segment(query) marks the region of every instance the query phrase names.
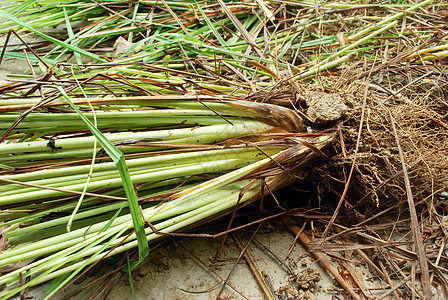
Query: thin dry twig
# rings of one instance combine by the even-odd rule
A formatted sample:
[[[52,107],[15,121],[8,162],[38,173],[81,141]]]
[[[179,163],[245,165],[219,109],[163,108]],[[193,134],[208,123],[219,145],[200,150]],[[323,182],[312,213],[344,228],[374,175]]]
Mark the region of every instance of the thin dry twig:
[[[406,193],[409,207],[413,235],[413,239],[416,250],[418,254],[418,259],[420,267],[421,273],[421,278],[424,295],[425,299],[429,300],[432,299],[431,285],[430,282],[429,271],[426,254],[424,246],[416,209],[413,196],[410,182],[402,150],[396,128],[395,124],[395,120],[392,114],[389,109],[389,115],[393,131],[397,145],[402,166],[404,180],[406,189]]]
[[[216,300],[219,300],[221,295],[231,276],[234,270],[243,256],[248,247],[255,236],[257,234],[263,223],[260,223],[244,247],[241,251],[232,268],[223,284],[223,285],[217,295]]]
[[[257,281],[267,299],[274,300],[272,299],[277,299],[277,298],[273,293],[266,283],[257,265],[251,255],[248,249],[245,249],[247,250],[243,252],[243,256]],[[244,247],[245,247],[238,233],[234,233],[233,236],[237,244],[240,249],[240,251],[243,251]]]

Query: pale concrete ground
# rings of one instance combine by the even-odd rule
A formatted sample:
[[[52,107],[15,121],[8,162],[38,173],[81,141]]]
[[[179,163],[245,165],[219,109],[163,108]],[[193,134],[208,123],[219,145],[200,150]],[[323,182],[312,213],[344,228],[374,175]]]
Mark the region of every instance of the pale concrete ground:
[[[13,59],[5,58],[0,66],[0,84],[5,84],[9,82],[7,79],[7,75],[10,74],[16,74],[23,75],[29,68],[26,63],[21,62]],[[4,46],[0,43],[0,54],[2,49],[1,47]]]

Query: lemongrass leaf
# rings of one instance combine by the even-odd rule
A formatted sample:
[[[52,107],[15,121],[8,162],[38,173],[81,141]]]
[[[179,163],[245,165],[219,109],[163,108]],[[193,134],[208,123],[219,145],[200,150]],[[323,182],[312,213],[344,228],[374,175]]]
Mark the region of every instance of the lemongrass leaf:
[[[131,289],[131,293],[133,297],[134,300],[136,299],[136,295],[135,291],[133,278],[132,275],[132,268],[129,256],[129,251],[127,251],[126,254],[127,269],[129,281]]]
[[[63,7],[63,10],[66,22],[67,32],[69,36],[70,39],[74,39],[74,33],[71,25],[70,20],[68,16],[67,11],[65,7]],[[75,52],[74,54],[76,61],[78,65],[82,65],[82,62],[81,57],[79,53]],[[73,42],[69,43],[73,45]]]
[[[95,60],[102,62],[107,62],[106,60],[102,58],[97,55],[90,52],[82,49],[76,46],[71,45],[52,37],[45,34],[35,29],[29,25],[25,23],[19,19],[15,17],[6,11],[0,10],[0,16],[9,20],[31,31],[45,39],[70,50]]]
[[[91,122],[90,120],[85,117],[79,109],[75,106],[66,93],[60,86],[58,89],[60,91],[64,98],[79,115],[87,125],[95,137],[108,154],[113,160],[116,165],[122,180],[134,224],[134,226],[139,244],[139,257],[142,261],[149,253],[149,249],[144,231],[144,223],[141,215],[134,188],[126,164],[123,153],[116,148]]]

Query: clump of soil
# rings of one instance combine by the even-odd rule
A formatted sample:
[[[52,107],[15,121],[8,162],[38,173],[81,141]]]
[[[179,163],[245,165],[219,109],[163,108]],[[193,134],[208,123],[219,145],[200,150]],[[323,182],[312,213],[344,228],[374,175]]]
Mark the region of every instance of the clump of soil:
[[[318,92],[312,91],[314,92],[306,92],[303,96],[308,107],[307,111],[307,115],[312,122],[317,123],[326,123],[333,122],[340,119],[348,112],[349,108],[344,102],[343,98],[339,94],[335,93]]]
[[[295,275],[290,277],[288,285],[280,287],[276,292],[280,299],[317,299],[313,292],[315,291],[315,287],[316,283],[320,281],[321,277],[320,273],[316,270],[312,268],[307,268]]]
[[[314,287],[316,283],[320,281],[321,277],[319,272],[312,268],[307,268],[292,278],[297,283],[298,289],[307,290],[313,290]]]
[[[166,271],[170,269],[171,263],[170,254],[166,248],[161,247],[155,250],[151,253],[147,259],[147,263],[143,263],[138,266],[134,274],[138,276],[133,276],[134,280],[139,281],[141,277],[144,277],[155,272],[161,273]]]

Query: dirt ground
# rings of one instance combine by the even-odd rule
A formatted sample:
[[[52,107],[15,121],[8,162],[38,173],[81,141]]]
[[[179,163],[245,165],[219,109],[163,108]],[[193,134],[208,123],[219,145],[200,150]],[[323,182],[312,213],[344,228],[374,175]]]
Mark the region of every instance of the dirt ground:
[[[223,255],[220,259],[212,260],[220,246],[220,241],[211,239],[197,238],[176,238],[165,242],[161,246],[151,253],[144,263],[133,272],[133,282],[137,299],[216,299],[222,285],[222,281],[226,278],[233,267],[239,254],[239,250],[232,243],[225,246]],[[258,234],[248,249],[260,270],[276,292],[279,299],[333,299],[335,295],[340,294],[341,289],[334,284],[332,279],[300,244],[296,243],[289,256],[285,259],[293,242],[294,238],[286,229],[274,230],[270,229],[263,233]],[[263,299],[263,294],[252,273],[242,258],[230,277],[228,282],[231,287],[227,286],[221,295],[222,299]],[[106,298],[111,300],[132,299],[131,289],[128,278],[123,278]],[[65,291],[66,296],[80,289],[84,290],[73,299],[85,299],[94,292],[98,285],[84,289],[85,282],[81,282]],[[37,299],[44,299],[45,284],[32,290],[31,294]],[[359,265],[359,269],[368,280],[369,272]],[[375,287],[381,293],[385,291],[380,284]],[[280,264],[278,259],[284,260],[285,265]]]

